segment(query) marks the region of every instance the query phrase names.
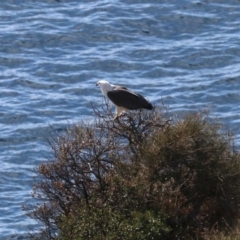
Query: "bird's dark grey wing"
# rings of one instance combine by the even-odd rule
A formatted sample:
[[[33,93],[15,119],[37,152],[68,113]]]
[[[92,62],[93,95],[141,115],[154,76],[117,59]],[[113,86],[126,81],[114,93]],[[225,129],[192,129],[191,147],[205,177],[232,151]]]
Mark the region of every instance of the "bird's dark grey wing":
[[[118,86],[116,86],[115,85],[114,90],[108,92],[107,95],[108,97],[115,105],[123,107],[127,109],[132,110],[136,109],[145,108],[150,110],[153,108],[151,104],[145,98],[139,94],[134,93],[129,90],[126,88]]]

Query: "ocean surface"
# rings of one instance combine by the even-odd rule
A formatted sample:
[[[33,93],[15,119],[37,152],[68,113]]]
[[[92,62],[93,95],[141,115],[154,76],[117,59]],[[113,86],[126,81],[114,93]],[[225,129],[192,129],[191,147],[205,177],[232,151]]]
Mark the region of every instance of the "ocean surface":
[[[102,95],[95,83],[102,78],[114,83],[125,86],[143,95],[155,104],[160,104],[162,100],[168,106],[171,113],[179,115],[204,108],[210,108],[210,115],[218,118],[235,133],[236,145],[240,143],[240,0],[171,0],[101,0],[87,1],[41,0],[37,1],[23,0],[7,0],[0,3],[0,150],[0,239],[25,239],[25,235],[31,227],[38,226],[35,221],[25,216],[20,206],[31,201],[31,197],[34,169],[47,159],[51,152],[46,140],[52,127],[60,130],[83,119],[91,119],[93,114],[91,102],[97,103],[102,101]]]

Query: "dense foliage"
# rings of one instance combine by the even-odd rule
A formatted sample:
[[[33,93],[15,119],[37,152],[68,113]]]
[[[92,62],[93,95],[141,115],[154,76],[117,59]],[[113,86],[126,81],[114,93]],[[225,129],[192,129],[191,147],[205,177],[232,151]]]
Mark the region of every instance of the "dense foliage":
[[[237,225],[239,217],[240,191],[240,156],[233,148],[233,141],[228,131],[224,131],[220,124],[210,119],[205,112],[190,114],[182,120],[170,120],[165,110],[157,107],[152,111],[139,111],[128,113],[114,121],[110,110],[104,106],[102,110],[94,108],[95,116],[94,122],[89,123],[83,122],[76,126],[69,127],[64,134],[54,134],[51,141],[54,157],[41,165],[38,169],[38,175],[32,196],[38,201],[37,205],[32,205],[25,209],[28,215],[37,220],[43,225],[37,238],[56,239],[161,239],[210,239],[209,236],[216,231],[225,235]]]

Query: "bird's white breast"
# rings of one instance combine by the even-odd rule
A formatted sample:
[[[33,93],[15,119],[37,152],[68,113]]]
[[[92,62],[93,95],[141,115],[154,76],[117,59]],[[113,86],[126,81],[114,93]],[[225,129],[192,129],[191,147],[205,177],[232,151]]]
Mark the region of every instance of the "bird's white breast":
[[[109,84],[105,83],[107,84],[101,84],[100,86],[102,94],[107,97],[107,92],[113,90],[113,87]]]

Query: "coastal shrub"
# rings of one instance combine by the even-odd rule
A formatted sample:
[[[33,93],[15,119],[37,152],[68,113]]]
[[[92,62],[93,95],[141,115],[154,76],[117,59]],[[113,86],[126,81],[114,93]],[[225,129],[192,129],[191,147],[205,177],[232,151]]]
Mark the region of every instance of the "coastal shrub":
[[[157,131],[143,147],[142,160],[149,171],[149,182],[161,182],[161,206],[160,210],[168,214],[167,224],[172,227],[174,235],[181,236],[184,240],[188,235],[188,239],[199,239],[204,231],[212,229],[225,230],[234,228],[238,222],[239,216],[239,211],[240,191],[239,187],[240,181],[240,154],[234,151],[232,141],[229,132],[224,131],[221,125],[212,121],[205,113],[194,113],[185,117],[184,120],[176,122],[162,131]]]
[[[135,111],[127,113],[114,121],[108,105],[104,106],[100,109],[93,107],[95,118],[92,122],[83,121],[77,125],[71,126],[62,134],[54,133],[49,141],[53,152],[53,157],[39,166],[33,192],[33,197],[38,203],[24,207],[27,215],[40,222],[42,226],[37,229],[39,234],[34,234],[34,239],[137,239],[208,239],[211,234],[220,233],[225,236],[237,226],[239,217],[240,191],[240,154],[235,151],[232,136],[216,121],[211,119],[206,112],[193,113],[180,120],[176,119],[171,120],[163,107],[155,107],[153,111]]]

